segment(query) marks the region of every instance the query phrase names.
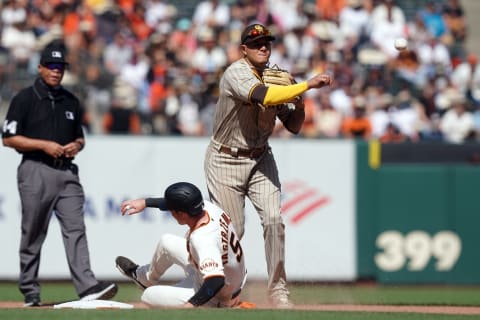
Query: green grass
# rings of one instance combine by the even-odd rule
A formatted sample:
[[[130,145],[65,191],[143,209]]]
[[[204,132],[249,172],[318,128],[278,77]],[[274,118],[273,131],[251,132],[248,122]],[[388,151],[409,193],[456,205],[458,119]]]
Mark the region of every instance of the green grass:
[[[243,310],[221,309],[169,310],[140,309],[126,310],[63,310],[27,308],[23,309],[0,309],[0,320],[84,320],[103,320],[107,319],[124,320],[146,320],[150,319],[161,320],[210,320],[214,319],[251,320],[286,319],[293,320],[326,319],[341,320],[345,319],[354,320],[401,320],[406,319],[417,320],[449,320],[480,319],[479,315],[444,315],[409,313],[338,312],[324,311],[277,310]],[[480,287],[440,286],[390,286],[330,284],[328,285],[297,285],[291,286],[292,300],[297,304],[360,304],[431,305],[480,306]],[[58,302],[78,299],[71,283],[42,283],[42,301],[47,302]],[[139,301],[141,292],[135,285],[128,283],[119,283],[119,291],[114,300],[125,302]],[[266,302],[264,284],[253,284],[249,283],[242,293],[243,300],[260,303]],[[22,297],[17,288],[16,282],[0,282],[0,301],[22,301]]]
[[[292,293],[292,297],[297,303],[314,304],[375,304],[398,305],[441,305],[464,306],[480,306],[480,287],[434,286],[382,286],[370,285],[366,286],[352,285],[322,285],[318,286],[304,286],[296,287]]]
[[[210,309],[182,310],[127,310],[125,311],[113,310],[34,310],[14,309],[16,310],[4,310],[0,311],[0,319],[11,320],[105,320],[109,319],[128,320],[147,320],[151,319],[160,320],[211,320],[215,319],[242,320],[259,320],[278,319],[299,320],[322,319],[345,320],[401,320],[405,319],[414,320],[467,320],[478,319],[478,316],[456,315],[441,315],[401,313],[341,312],[299,311],[287,310],[289,311],[273,310],[244,310]]]

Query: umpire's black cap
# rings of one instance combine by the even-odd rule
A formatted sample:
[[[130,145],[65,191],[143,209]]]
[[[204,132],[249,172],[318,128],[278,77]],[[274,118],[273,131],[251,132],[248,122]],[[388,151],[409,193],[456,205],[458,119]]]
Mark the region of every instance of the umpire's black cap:
[[[204,203],[201,191],[194,185],[190,183],[186,182],[179,182],[169,186],[165,191],[164,198],[159,198],[159,208],[162,210],[169,210],[182,211],[187,213],[191,216],[196,216],[202,213],[204,207]]]
[[[40,59],[40,63],[41,65],[45,65],[49,63],[57,63],[61,64],[68,65],[68,63],[65,59],[65,48],[62,44],[58,43],[51,43],[45,47],[41,53]]]
[[[241,35],[241,44],[245,44],[249,42],[257,40],[257,39],[266,38],[270,41],[276,40],[275,39],[275,38],[267,28],[261,24],[256,23],[258,24],[253,24],[246,27],[243,31]]]

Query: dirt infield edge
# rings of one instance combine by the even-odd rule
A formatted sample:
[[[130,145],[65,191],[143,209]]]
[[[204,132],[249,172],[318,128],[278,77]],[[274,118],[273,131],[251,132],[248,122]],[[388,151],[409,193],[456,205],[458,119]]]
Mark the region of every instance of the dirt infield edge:
[[[372,312],[395,313],[426,313],[431,314],[472,315],[480,315],[480,307],[460,306],[428,306],[406,305],[399,306],[395,305],[363,305],[341,304],[326,304],[324,305],[295,305],[292,310],[330,311],[349,312]],[[0,301],[0,309],[23,308],[23,303],[16,301]],[[139,302],[128,302],[138,309],[145,309],[149,307]],[[271,309],[267,306],[257,305],[257,309]],[[53,308],[53,304],[48,304],[39,308]]]

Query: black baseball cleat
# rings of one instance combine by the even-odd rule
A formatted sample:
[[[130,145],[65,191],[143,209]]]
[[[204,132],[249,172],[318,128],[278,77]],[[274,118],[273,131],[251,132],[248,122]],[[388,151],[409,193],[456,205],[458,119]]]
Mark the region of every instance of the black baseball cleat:
[[[112,298],[117,294],[118,288],[116,284],[114,283],[103,282],[99,282],[98,284],[88,289],[79,295],[81,301],[85,301],[98,300],[107,300]]]
[[[139,266],[139,265],[127,258],[122,256],[118,256],[115,261],[117,269],[124,275],[129,278],[142,289],[146,289],[146,286],[142,284],[138,279],[137,281],[136,271]]]
[[[38,307],[42,306],[39,294],[29,294],[25,296],[24,303],[24,307]]]

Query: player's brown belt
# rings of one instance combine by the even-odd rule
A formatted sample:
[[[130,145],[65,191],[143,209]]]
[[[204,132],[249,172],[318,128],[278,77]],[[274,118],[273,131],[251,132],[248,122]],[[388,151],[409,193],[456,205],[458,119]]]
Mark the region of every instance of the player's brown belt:
[[[228,154],[235,157],[245,157],[252,158],[252,159],[260,157],[265,151],[266,150],[266,146],[265,146],[258,148],[247,149],[233,148],[225,146],[221,146],[219,150],[220,152]]]

